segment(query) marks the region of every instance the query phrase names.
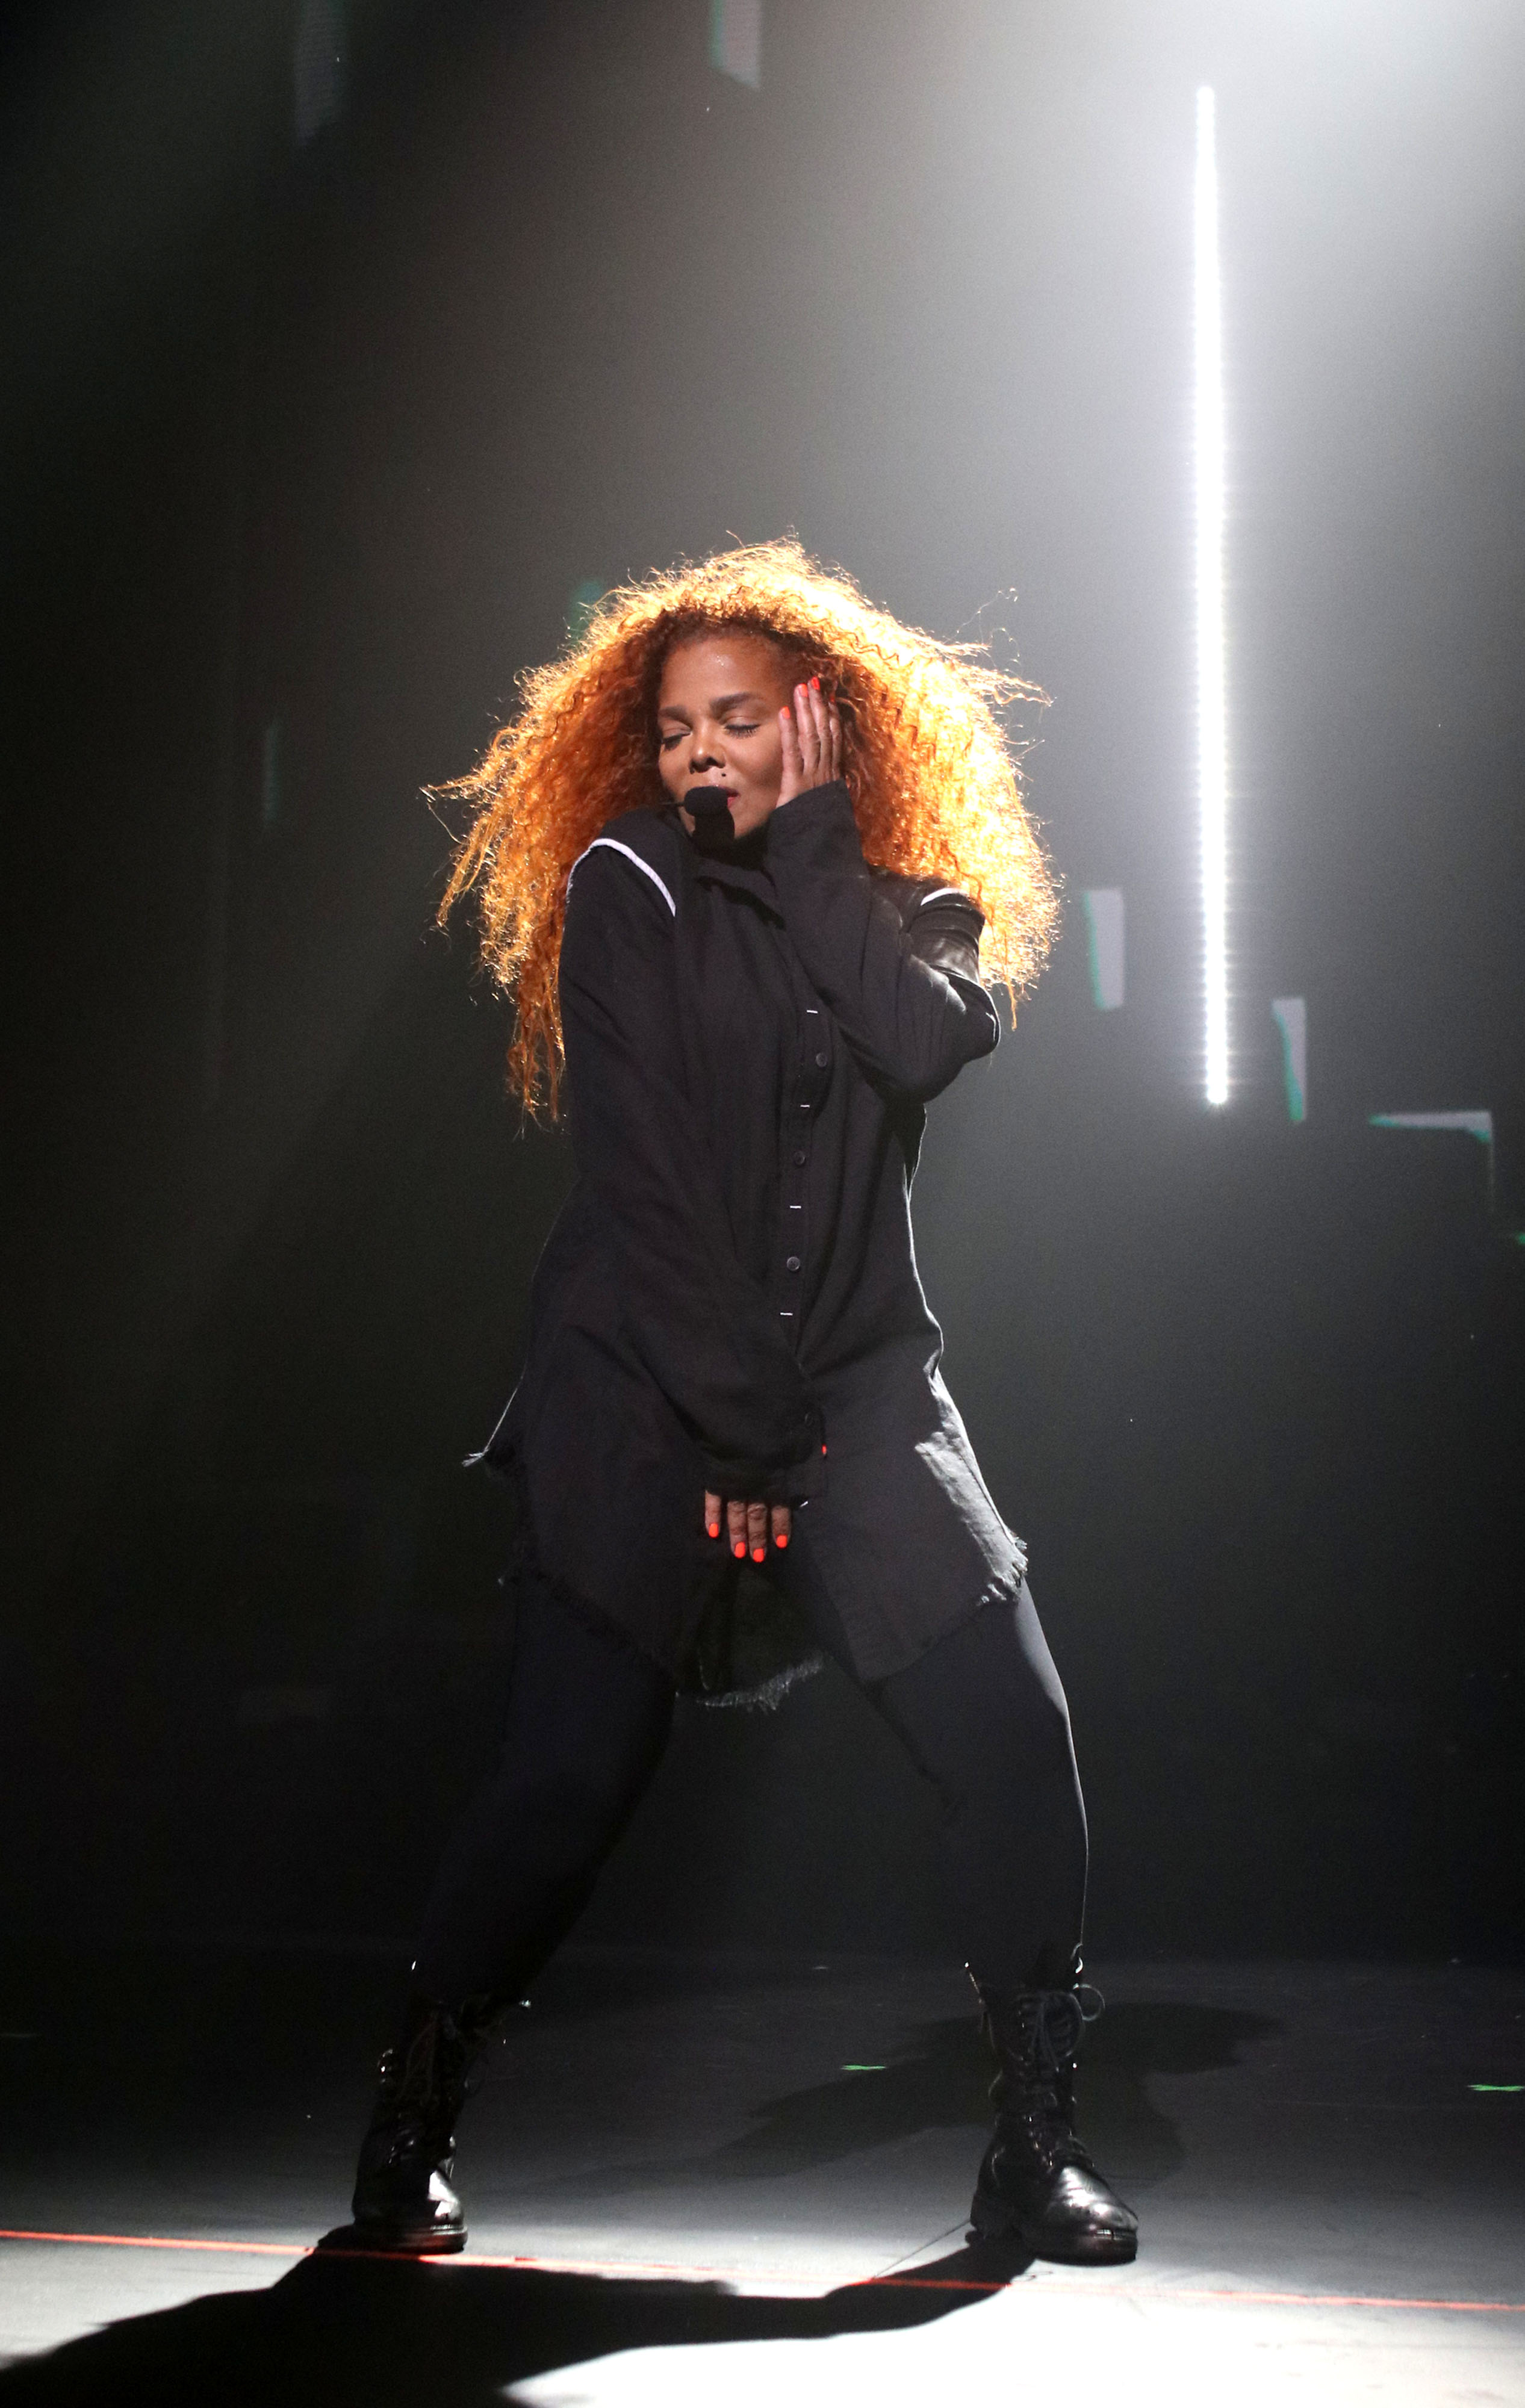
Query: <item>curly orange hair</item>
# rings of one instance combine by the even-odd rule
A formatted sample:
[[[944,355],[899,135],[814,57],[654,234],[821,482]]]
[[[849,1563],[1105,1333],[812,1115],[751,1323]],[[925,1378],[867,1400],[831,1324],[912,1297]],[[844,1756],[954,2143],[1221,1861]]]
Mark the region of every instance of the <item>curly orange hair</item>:
[[[559,658],[521,677],[522,708],[470,774],[432,792],[465,801],[471,812],[439,912],[441,923],[467,891],[478,891],[483,965],[518,1008],[508,1066],[527,1110],[556,1106],[562,1054],[556,976],[569,869],[604,824],[622,811],[667,801],[656,770],[655,702],[663,663],[673,643],[714,627],[741,627],[774,639],[837,695],[842,725],[845,778],[867,861],[890,871],[942,879],[973,895],[985,914],[984,965],[1014,1002],[1043,967],[1057,916],[1057,886],[1022,799],[1018,759],[996,715],[1013,701],[1043,702],[1041,690],[998,670],[980,646],[943,643],[871,606],[844,573],[821,568],[792,538],[729,551],[609,593]]]

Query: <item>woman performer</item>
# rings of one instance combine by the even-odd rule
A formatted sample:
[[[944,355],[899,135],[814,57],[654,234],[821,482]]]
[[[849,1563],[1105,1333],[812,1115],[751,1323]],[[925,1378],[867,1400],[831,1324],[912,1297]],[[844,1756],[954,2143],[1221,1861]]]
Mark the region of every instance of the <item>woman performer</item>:
[[[519,1998],[569,1929],[659,1762],[679,1692],[778,1691],[812,1643],[829,1652],[895,1731],[939,1797],[957,1927],[997,2063],[995,2133],[979,2173],[971,2223],[1048,2259],[1112,2264],[1134,2256],[1137,2222],[1101,2178],[1072,2127],[1075,2049],[1096,1996],[1079,1979],[1087,1842],[1065,1700],[1027,1584],[1025,1552],[993,1505],[938,1367],[942,1344],[914,1266],[908,1198],[929,1100],[999,1039],[979,955],[1014,1001],[1043,962],[1057,903],[994,710],[1017,688],[971,653],[904,627],[784,541],[735,551],[611,595],[562,660],[527,677],[522,710],[459,789],[473,813],[441,910],[477,890],[486,962],[518,1007],[511,1066],[526,1105],[555,1104],[564,1064],[579,1179],[537,1266],[525,1371],[481,1459],[513,1478],[520,1500],[515,1649],[502,1758],[448,1844],[425,1914],[404,2031],[382,2063],[352,2206],[363,2243],[413,2252],[459,2249],[466,2227],[451,2177],[468,2068],[500,2004]],[[757,1662],[757,1638],[782,1641],[784,1662]]]

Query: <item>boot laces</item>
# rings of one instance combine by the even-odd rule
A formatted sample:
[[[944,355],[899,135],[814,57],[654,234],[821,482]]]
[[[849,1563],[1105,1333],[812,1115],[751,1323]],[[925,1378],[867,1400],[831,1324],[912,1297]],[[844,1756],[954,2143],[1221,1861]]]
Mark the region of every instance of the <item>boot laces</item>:
[[[1093,2160],[1073,2129],[1073,2080],[1075,2062],[1085,2028],[1100,2019],[1105,2000],[1095,1986],[1078,1980],[1069,1988],[1032,1990],[1004,2000],[981,1992],[984,2026],[1000,2068],[992,2091],[998,2107],[998,2122],[1051,2172],[1067,2164],[1094,2172]]]
[[[1040,2062],[1057,2076],[1072,2074],[1086,2027],[1099,2020],[1106,2001],[1096,1985],[1081,1981],[1070,1988],[1043,1990],[1032,1994],[1035,2003],[1033,2017],[1035,2052]]]
[[[426,2114],[474,2095],[484,2075],[479,2060],[487,2034],[473,2028],[464,2028],[452,2014],[442,2009],[424,2017],[404,2048],[388,2048],[378,2062],[379,2088],[391,2106]]]

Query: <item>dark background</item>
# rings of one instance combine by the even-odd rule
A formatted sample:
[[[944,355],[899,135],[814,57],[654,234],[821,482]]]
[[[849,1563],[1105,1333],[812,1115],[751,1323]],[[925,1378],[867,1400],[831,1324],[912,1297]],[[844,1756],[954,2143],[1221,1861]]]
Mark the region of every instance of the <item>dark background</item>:
[[[447,847],[418,789],[466,767],[578,603],[626,573],[790,526],[893,609],[944,635],[982,631],[1057,697],[1031,761],[1035,799],[1071,896],[1066,939],[1012,1040],[937,1107],[917,1194],[919,1252],[957,1394],[998,1499],[1032,1545],[1034,1587],[1069,1686],[1093,1822],[1095,1949],[1513,1956],[1520,1947],[1522,1288],[1521,652],[1525,631],[1525,16],[1508,0],[1128,6],[1121,0],[767,0],[759,92],[711,67],[705,0],[353,2],[327,48],[283,0],[119,0],[7,12],[0,142],[9,1353],[0,1749],[4,1922],[17,1932],[407,1938],[441,1832],[489,1746],[507,1650],[504,1501],[461,1470],[515,1374],[528,1271],[570,1172],[561,1140],[520,1127],[502,1083],[506,1014],[430,921]],[[766,1718],[693,1711],[586,1926],[591,1936],[834,1948],[941,1945],[927,1806],[863,1705],[829,1672]],[[1201,1106],[1190,451],[1192,94],[1218,91],[1228,375],[1234,1099]],[[1079,892],[1126,890],[1128,1006],[1092,1009]],[[1308,998],[1310,1118],[1288,1125],[1269,1002]],[[1498,1146],[1370,1129],[1374,1111],[1490,1108]]]

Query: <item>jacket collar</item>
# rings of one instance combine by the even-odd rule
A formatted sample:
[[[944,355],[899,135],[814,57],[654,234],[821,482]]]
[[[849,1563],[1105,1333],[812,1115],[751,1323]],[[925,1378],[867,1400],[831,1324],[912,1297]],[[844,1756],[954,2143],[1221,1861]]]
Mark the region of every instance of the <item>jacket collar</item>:
[[[720,856],[700,853],[688,834],[675,807],[669,805],[663,814],[675,832],[693,877],[699,882],[727,886],[746,893],[775,916],[780,916],[774,888],[766,867],[767,825],[741,842],[730,855]]]

